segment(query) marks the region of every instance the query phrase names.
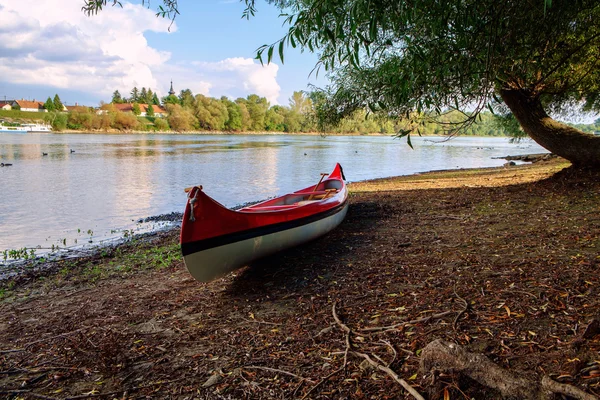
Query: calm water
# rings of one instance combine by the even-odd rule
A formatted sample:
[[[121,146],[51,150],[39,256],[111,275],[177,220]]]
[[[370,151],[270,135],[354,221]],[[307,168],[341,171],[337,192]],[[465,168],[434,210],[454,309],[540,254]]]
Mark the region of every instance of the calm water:
[[[122,236],[125,229],[146,229],[135,222],[142,218],[172,212],[182,212],[186,201],[185,187],[201,183],[207,193],[226,206],[232,206],[281,194],[315,183],[321,172],[331,172],[335,162],[341,162],[348,181],[354,181],[443,169],[498,166],[506,161],[491,158],[519,154],[545,152],[542,148],[529,141],[511,145],[506,138],[458,138],[445,142],[435,139],[413,138],[414,151],[406,145],[406,141],[377,136],[328,137],[275,135],[269,136],[245,135],[175,135],[0,134],[0,161],[14,166],[0,168],[0,250],[26,247],[62,245],[72,246]]]

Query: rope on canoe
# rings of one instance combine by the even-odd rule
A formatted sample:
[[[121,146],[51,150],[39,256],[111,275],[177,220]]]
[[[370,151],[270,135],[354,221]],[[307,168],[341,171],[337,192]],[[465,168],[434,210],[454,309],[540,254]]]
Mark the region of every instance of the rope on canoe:
[[[192,223],[193,222],[195,221],[194,210],[195,204],[197,200],[196,197],[189,199],[190,207],[191,207],[190,211],[190,215],[189,219]]]
[[[191,188],[189,197],[190,211],[189,221],[194,222],[195,220],[194,212],[195,204],[197,201],[197,194],[199,190],[202,190],[202,186],[196,186],[196,187]],[[194,191],[193,189],[198,189]]]

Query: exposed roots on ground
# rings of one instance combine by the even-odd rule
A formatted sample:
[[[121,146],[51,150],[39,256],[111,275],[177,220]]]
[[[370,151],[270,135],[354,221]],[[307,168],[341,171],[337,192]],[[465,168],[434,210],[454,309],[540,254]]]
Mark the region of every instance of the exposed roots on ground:
[[[546,376],[542,377],[541,382],[517,375],[499,367],[483,355],[469,352],[459,345],[438,339],[428,344],[423,350],[421,357],[421,371],[423,375],[430,374],[434,377],[441,372],[450,374],[454,373],[464,375],[489,388],[499,391],[502,397],[526,400],[548,400],[553,399],[555,394],[562,394],[578,400],[598,400],[598,398],[573,386],[559,383]]]

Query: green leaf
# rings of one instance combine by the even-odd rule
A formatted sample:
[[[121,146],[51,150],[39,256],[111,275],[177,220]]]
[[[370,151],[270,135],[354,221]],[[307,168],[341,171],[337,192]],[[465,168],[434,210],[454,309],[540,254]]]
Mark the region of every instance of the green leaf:
[[[407,143],[410,147],[410,148],[414,150],[414,148],[411,142],[411,139],[410,134],[408,134],[406,135],[407,139]]]
[[[370,21],[369,25],[369,29],[370,41],[374,42],[375,41],[377,40],[377,26],[376,21],[374,16]]]
[[[269,63],[271,62],[274,50],[273,46],[270,46],[268,51],[267,60],[267,64],[271,64]]]
[[[282,63],[283,65],[284,61],[284,42],[282,39],[279,44],[279,56]]]

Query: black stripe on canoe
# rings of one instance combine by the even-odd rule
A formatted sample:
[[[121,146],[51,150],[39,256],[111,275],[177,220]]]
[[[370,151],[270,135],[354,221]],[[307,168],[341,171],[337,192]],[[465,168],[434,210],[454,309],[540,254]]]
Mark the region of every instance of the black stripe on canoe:
[[[326,211],[301,218],[293,220],[250,229],[192,242],[181,244],[182,252],[183,256],[185,256],[205,250],[230,244],[250,239],[291,229],[309,224],[336,214],[341,211],[346,206],[347,198],[343,203]]]

